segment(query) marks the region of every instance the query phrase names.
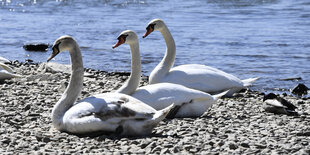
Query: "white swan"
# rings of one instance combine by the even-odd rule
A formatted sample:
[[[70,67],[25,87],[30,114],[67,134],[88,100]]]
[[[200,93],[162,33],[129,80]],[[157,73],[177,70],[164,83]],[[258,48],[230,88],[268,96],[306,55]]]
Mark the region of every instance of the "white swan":
[[[227,92],[212,96],[207,93],[200,91],[188,88],[184,86],[176,84],[170,83],[161,83],[149,85],[138,88],[141,75],[141,66],[139,46],[138,38],[135,32],[130,30],[126,30],[121,33],[118,38],[118,42],[112,47],[115,48],[124,43],[129,44],[131,51],[131,67],[132,72],[129,78],[123,86],[116,91],[116,92],[130,95],[135,98],[140,100],[145,103],[158,110],[165,108],[172,103],[176,105],[174,110],[172,110],[168,117],[170,118],[175,117],[196,117],[200,116],[220,97],[227,93]]]
[[[7,59],[0,56],[0,63],[9,63],[11,62]]]
[[[1,59],[0,66],[0,81],[7,79],[15,78],[17,77],[21,77],[21,75],[15,74],[13,69],[7,65],[2,62],[7,62],[6,60],[8,59]],[[1,56],[0,58],[2,58]]]
[[[165,56],[162,60],[155,68],[151,73],[149,79],[149,83],[152,84],[163,82],[175,83],[183,85],[187,87],[211,93],[217,92],[230,89],[230,91],[225,95],[229,96],[245,87],[249,86],[259,78],[253,78],[242,80],[230,74],[224,72],[215,68],[203,65],[195,64],[190,64],[182,65],[172,68],[173,67],[176,54],[176,48],[174,40],[168,28],[164,22],[160,19],[153,19],[148,25],[146,29],[147,30],[143,37],[144,38],[154,31],[159,30],[163,36],[165,40],[167,47]]]
[[[117,134],[126,135],[143,135],[150,134],[152,130],[160,121],[166,117],[173,105],[168,106],[165,110],[158,111],[136,99],[127,95],[118,93],[106,93],[92,96],[84,99],[76,103],[76,100],[81,91],[83,83],[83,75],[84,71],[81,52],[77,43],[71,36],[62,36],[56,40],[52,48],[53,52],[47,61],[49,61],[59,53],[62,51],[69,51],[72,65],[72,73],[69,84],[59,101],[57,102],[52,111],[52,122],[54,127],[59,130],[77,134],[91,133],[98,131],[116,132]]]

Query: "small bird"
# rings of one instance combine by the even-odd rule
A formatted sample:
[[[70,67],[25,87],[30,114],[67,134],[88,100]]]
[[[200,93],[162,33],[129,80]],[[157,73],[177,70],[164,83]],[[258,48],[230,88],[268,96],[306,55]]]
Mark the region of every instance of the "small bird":
[[[301,112],[296,111],[297,107],[291,103],[284,99],[280,97],[279,97],[273,93],[270,93],[266,95],[265,94],[263,100],[265,104],[264,103],[264,107],[265,111],[270,112],[276,114],[284,114],[292,116],[296,116],[301,115]]]

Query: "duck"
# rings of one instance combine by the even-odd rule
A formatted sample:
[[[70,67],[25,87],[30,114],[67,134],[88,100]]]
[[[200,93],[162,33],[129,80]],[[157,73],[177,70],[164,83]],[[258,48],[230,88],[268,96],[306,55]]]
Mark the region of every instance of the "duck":
[[[17,74],[15,74],[13,69],[5,63],[10,63],[10,61],[5,58],[1,57],[0,58],[0,81],[2,81],[6,79],[17,78],[23,77],[21,75]]]
[[[112,47],[113,49],[123,44],[127,44],[130,46],[131,56],[131,74],[127,81],[115,92],[126,94],[131,96],[147,104],[157,110],[159,110],[168,107],[171,103],[175,103],[175,108],[168,114],[166,118],[198,117],[204,114],[207,110],[209,108],[221,97],[227,93],[227,91],[213,96],[207,93],[197,90],[186,87],[178,84],[170,83],[160,83],[143,86],[139,88],[139,84],[141,77],[141,60],[139,46],[139,41],[137,36],[135,32],[131,30],[127,30],[122,32],[121,32],[117,39],[118,39],[117,43]]]
[[[252,85],[258,78],[252,78],[241,80],[235,76],[218,69],[209,66],[198,64],[189,64],[181,65],[173,67],[176,55],[176,47],[174,39],[167,26],[162,19],[154,19],[149,22],[145,33],[142,38],[144,38],[154,31],[160,31],[165,40],[166,44],[166,51],[165,55],[161,61],[154,69],[150,74],[149,79],[149,83],[152,84],[164,82],[179,84],[186,86],[186,87],[210,93],[214,93],[219,92],[226,90],[231,90],[225,96],[231,96],[242,89]]]
[[[79,135],[90,134],[88,133],[104,132],[113,133],[117,135],[138,136],[147,135],[151,133],[153,128],[157,126],[160,121],[164,119],[169,112],[174,106],[174,104],[169,105],[168,107],[159,111],[128,95],[119,93],[106,93],[94,95],[83,99],[79,101],[76,101],[82,90],[84,69],[83,64],[82,55],[78,44],[73,37],[66,35],[58,38],[54,43],[52,47],[52,53],[46,62],[50,62],[55,56],[64,51],[69,51],[71,59],[71,74],[68,86],[58,101],[53,108],[51,118],[53,127],[60,131],[66,132]]]
[[[276,114],[280,114],[291,115],[296,116],[301,115],[301,112],[297,111],[297,107],[290,102],[281,97],[280,97],[273,93],[268,93],[270,94],[264,95],[263,101],[264,103],[263,108],[264,108],[266,112],[268,112]]]

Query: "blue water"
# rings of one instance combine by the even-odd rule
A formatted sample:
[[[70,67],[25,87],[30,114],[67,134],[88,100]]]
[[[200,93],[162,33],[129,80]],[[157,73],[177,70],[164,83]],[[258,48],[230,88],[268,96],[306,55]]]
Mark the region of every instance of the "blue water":
[[[304,83],[310,87],[310,2],[306,0],[197,0],[193,1],[183,0],[165,0],[161,1],[135,0],[96,0],[89,2],[82,0],[59,0],[53,1],[43,0],[39,1],[31,0],[18,0],[14,1],[6,0],[0,0],[0,56],[13,60],[25,61],[25,59],[31,59],[37,62],[45,62],[51,52],[29,52],[22,49],[23,44],[29,42],[42,42],[52,44],[57,37],[66,34],[74,36],[82,49],[85,67],[109,71],[130,71],[130,54],[128,45],[123,45],[114,50],[111,48],[120,32],[127,29],[135,30],[140,38],[140,45],[144,74],[148,75],[151,71],[162,58],[166,48],[164,40],[159,32],[154,32],[146,38],[142,39],[147,23],[154,18],[160,18],[165,21],[174,37],[177,48],[176,65],[191,63],[203,64],[215,67],[237,76],[242,79],[253,77],[262,77],[252,88],[263,91],[277,91],[273,88],[279,88],[283,91],[287,91],[298,83]],[[70,63],[68,53],[62,53],[61,56],[56,57],[54,62],[65,63]],[[301,76],[301,81],[282,81],[278,79]]]

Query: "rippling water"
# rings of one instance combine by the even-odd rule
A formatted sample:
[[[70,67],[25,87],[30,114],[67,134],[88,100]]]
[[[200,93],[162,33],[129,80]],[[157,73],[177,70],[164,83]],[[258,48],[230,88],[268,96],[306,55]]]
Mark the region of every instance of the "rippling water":
[[[33,0],[18,0],[14,1],[6,0],[0,0],[0,55],[11,60],[20,60],[31,59],[37,62],[45,62],[51,51],[44,53],[23,51],[22,44],[29,42],[43,42],[52,44],[55,39],[62,35],[66,34],[74,36],[82,48],[85,67],[110,71],[130,71],[130,54],[128,45],[124,45],[114,50],[111,48],[120,32],[127,29],[135,30],[140,38],[140,45],[144,74],[149,74],[163,56],[166,48],[164,40],[159,32],[154,32],[143,40],[142,36],[149,21],[155,18],[161,18],[166,22],[176,42],[177,50],[177,57],[175,65],[191,63],[197,63],[212,66],[233,74],[242,79],[253,77],[262,77],[254,86],[255,90],[276,91],[272,88],[280,88],[287,91],[298,83],[304,83],[310,87],[310,62],[310,2],[306,0],[197,0],[193,1],[181,0],[166,0],[160,1],[136,0],[95,0],[89,3],[82,0],[59,0],[53,1],[43,0],[39,1]],[[53,62],[70,63],[68,53],[61,53]],[[278,80],[291,77],[302,77],[301,81],[284,81]]]

